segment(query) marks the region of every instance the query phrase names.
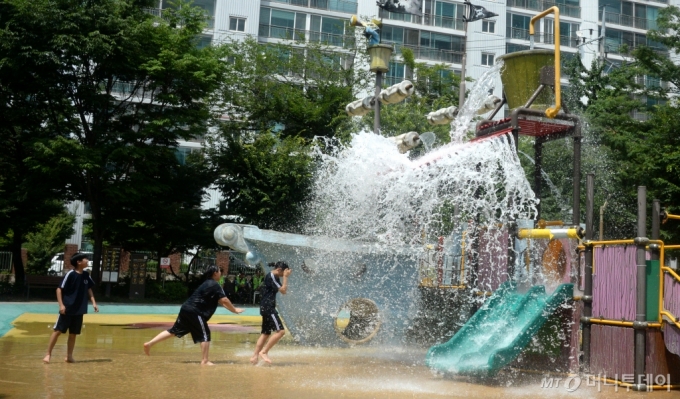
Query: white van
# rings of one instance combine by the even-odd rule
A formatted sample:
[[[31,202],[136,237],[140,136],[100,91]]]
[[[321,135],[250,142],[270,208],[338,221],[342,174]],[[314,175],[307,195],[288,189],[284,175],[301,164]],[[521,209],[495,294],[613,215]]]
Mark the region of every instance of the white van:
[[[66,268],[64,271],[64,253],[57,253],[52,259],[50,268],[47,274],[60,276],[65,274],[69,269],[70,271],[72,267],[68,261],[66,263]],[[88,265],[85,269],[86,271],[91,272],[93,261],[93,254],[88,252],[80,252],[88,256]]]

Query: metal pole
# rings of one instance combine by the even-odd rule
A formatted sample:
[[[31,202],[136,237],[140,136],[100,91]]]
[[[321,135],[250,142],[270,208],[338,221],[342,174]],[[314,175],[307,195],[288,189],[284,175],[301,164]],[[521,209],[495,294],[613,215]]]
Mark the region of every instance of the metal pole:
[[[466,64],[467,42],[467,35],[468,25],[467,18],[465,18],[464,27],[464,46],[461,64],[462,62],[459,90],[459,99],[458,108],[461,109],[464,103],[465,99],[465,90]],[[465,3],[465,16],[469,15],[469,7],[468,3]]]
[[[382,78],[383,73],[379,71],[376,72],[375,95],[374,118],[374,126],[373,130],[375,134],[379,134],[381,126],[380,115],[381,102],[380,101],[380,93],[382,89]]]
[[[653,199],[652,216],[652,227],[651,236],[652,240],[659,240],[660,236],[660,199]],[[660,260],[660,249],[658,245],[650,245],[651,253],[651,260]]]
[[[574,154],[573,165],[573,208],[572,222],[574,226],[578,226],[580,223],[580,189],[581,167],[581,130],[580,121],[575,123],[573,139],[573,150]],[[591,226],[590,230],[592,230]]]
[[[541,199],[541,185],[542,157],[542,149],[543,139],[536,137],[534,145],[534,156],[535,160],[534,164],[535,168],[534,173],[534,191],[536,198]],[[541,200],[536,205],[537,214],[536,217],[540,221],[541,215]]]
[[[636,324],[644,323],[646,319],[646,246],[649,240],[645,237],[646,233],[646,186],[639,186],[637,199],[638,203],[638,221],[636,243],[637,247],[636,254],[637,273],[636,290]],[[635,384],[640,391],[643,384],[642,380],[645,376],[646,329],[644,326],[639,326],[635,328],[634,341],[635,347],[634,360]]]
[[[584,293],[583,300],[584,304],[583,313],[583,317],[589,319],[592,315],[592,288],[593,250],[593,246],[589,244],[593,238],[593,219],[594,197],[594,174],[588,174],[586,181],[586,228],[585,237],[586,243],[584,255]],[[590,365],[591,353],[590,349],[591,343],[591,324],[587,321],[583,326],[582,333],[583,367],[583,371],[590,372]]]

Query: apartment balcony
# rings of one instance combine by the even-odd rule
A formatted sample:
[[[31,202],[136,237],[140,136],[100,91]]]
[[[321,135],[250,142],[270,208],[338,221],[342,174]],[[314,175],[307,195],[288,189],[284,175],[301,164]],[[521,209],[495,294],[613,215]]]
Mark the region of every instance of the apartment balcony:
[[[464,31],[464,22],[462,19],[433,15],[428,15],[418,16],[410,14],[388,12],[380,8],[378,17],[395,21],[402,21],[427,26],[439,27]]]
[[[395,53],[399,54],[402,48],[410,49],[413,52],[415,59],[436,61],[450,63],[462,63],[462,58],[463,52],[461,51],[446,50],[428,47],[410,45],[406,45],[399,43],[395,43],[384,40],[383,44],[392,44],[395,48]]]
[[[327,44],[328,45],[347,49],[354,48],[356,44],[356,38],[352,35],[343,35],[296,29],[271,25],[260,24],[258,34],[259,38],[271,38],[307,42]]]
[[[507,27],[506,30],[506,38],[530,41],[530,37],[529,30],[525,29]],[[555,36],[554,34],[549,34],[542,32],[538,32],[535,36],[535,43],[554,44]],[[578,37],[562,36],[561,34],[560,39],[560,47],[568,47],[577,48],[578,44]]]
[[[642,76],[636,76],[635,80],[637,84],[641,85],[648,89],[663,89],[665,90],[669,88],[669,83],[658,78],[651,77],[646,75]]]
[[[560,11],[560,15],[563,16],[577,18],[581,18],[581,7],[569,6],[564,4],[560,4],[552,1],[536,0],[507,0],[507,6],[512,7],[522,8],[535,11],[543,11],[554,6],[558,7]],[[593,0],[580,0],[583,1],[595,1]]]
[[[628,27],[632,27],[645,30],[657,29],[657,24],[655,20],[651,20],[644,18],[638,18],[627,15],[620,14],[608,12],[605,12],[605,20],[607,24],[614,24]],[[602,16],[600,13],[598,21],[602,22]]]
[[[168,9],[149,8],[145,8],[144,11],[156,17],[160,18],[164,18],[164,14],[167,10]],[[206,15],[206,19],[205,21],[207,25],[207,29],[214,29],[215,21],[215,17],[210,15]],[[184,22],[180,20],[180,25]]]
[[[289,4],[291,5],[318,9],[338,12],[350,14],[356,14],[358,5],[357,1],[341,0],[269,0],[273,2]]]

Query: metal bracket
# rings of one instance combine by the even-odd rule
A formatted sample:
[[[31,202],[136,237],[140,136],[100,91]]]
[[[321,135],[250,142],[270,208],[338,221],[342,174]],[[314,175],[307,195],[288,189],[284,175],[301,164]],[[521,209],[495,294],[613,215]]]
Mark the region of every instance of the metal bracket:
[[[637,237],[635,238],[634,239],[634,244],[637,245],[643,245],[647,246],[649,243],[650,239],[646,237]]]

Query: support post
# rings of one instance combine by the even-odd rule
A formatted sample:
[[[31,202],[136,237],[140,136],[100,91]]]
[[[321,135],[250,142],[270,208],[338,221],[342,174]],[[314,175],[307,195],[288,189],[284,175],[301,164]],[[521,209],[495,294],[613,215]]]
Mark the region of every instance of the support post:
[[[373,132],[379,135],[381,126],[380,115],[381,102],[380,101],[380,95],[382,88],[382,82],[383,72],[377,70],[376,74],[375,93],[374,120],[374,125]]]
[[[467,35],[468,25],[467,18],[465,18],[464,23],[464,46],[461,63],[461,72],[459,90],[459,99],[458,108],[462,109],[465,99],[465,94],[466,86],[465,88],[466,68],[467,39]],[[465,3],[465,16],[470,15],[469,9],[470,5],[467,3]]]
[[[660,236],[660,212],[661,214],[660,205],[660,199],[653,199],[652,216],[652,223],[651,240],[659,240]],[[660,249],[657,244],[650,246],[651,251],[651,260],[660,260]]]
[[[572,219],[573,226],[578,226],[580,223],[580,201],[581,155],[581,128],[580,123],[576,123],[574,128],[573,141],[573,150],[574,154],[573,165],[573,204],[572,208],[573,212]],[[592,231],[592,226],[586,230]],[[592,209],[591,211],[591,218],[592,216]]]
[[[586,242],[584,254],[584,300],[583,317],[589,319],[592,315],[592,298],[593,292],[592,288],[593,252],[593,247],[591,243],[593,238],[593,220],[594,198],[594,174],[588,174],[586,180],[586,227],[585,238]],[[591,347],[591,323],[584,323],[582,330],[583,372],[590,372]]]
[[[644,323],[646,320],[646,246],[649,240],[646,237],[646,186],[639,186],[637,198],[638,204],[638,219],[636,243],[637,248],[636,253],[637,274],[636,277],[636,321]],[[645,371],[646,333],[646,328],[636,328],[634,332],[634,366],[635,380],[634,384],[638,390],[642,390],[644,385]]]

